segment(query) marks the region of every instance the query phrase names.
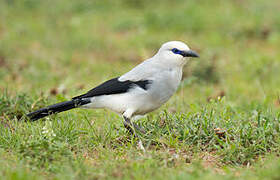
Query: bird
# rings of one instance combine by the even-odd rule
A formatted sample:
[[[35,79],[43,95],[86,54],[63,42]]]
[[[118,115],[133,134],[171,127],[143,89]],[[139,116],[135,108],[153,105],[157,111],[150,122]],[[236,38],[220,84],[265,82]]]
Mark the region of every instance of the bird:
[[[84,94],[74,97],[70,100],[51,105],[32,112],[26,115],[32,122],[49,115],[55,114],[75,108],[80,108],[95,109],[102,108],[109,109],[121,115],[123,118],[124,127],[130,132],[135,133],[134,129],[144,132],[145,131],[131,121],[136,116],[142,116],[157,109],[167,102],[176,91],[177,90],[182,78],[183,68],[190,58],[195,58],[199,57],[198,53],[192,50],[184,43],[180,41],[170,41],[163,44],[155,55],[141,63],[126,73],[118,77],[109,80],[90,90]]]

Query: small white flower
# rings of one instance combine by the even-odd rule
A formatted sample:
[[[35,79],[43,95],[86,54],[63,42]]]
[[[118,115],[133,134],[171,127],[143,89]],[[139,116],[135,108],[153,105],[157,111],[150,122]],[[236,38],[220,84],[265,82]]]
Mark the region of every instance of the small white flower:
[[[46,121],[45,125],[42,129],[42,134],[46,135],[44,136],[50,139],[54,137],[56,137],[56,135],[53,130],[52,127],[52,122],[50,121]]]

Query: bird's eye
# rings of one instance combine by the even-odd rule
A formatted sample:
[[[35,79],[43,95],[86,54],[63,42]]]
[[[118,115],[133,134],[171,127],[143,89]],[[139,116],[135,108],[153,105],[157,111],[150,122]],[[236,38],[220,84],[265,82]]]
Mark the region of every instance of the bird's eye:
[[[172,51],[174,54],[180,54],[181,51],[176,48],[173,48]]]

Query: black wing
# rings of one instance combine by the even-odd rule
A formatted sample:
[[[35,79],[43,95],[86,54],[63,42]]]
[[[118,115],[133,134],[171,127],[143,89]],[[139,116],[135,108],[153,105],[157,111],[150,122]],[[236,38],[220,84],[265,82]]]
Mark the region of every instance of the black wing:
[[[118,94],[127,92],[129,89],[136,85],[137,86],[141,87],[142,89],[147,90],[148,86],[147,85],[152,83],[152,81],[150,80],[132,81],[126,80],[128,81],[118,81],[119,77],[112,79],[107,81],[96,87],[92,89],[85,94],[73,98],[71,99],[86,98],[97,96],[104,95]]]

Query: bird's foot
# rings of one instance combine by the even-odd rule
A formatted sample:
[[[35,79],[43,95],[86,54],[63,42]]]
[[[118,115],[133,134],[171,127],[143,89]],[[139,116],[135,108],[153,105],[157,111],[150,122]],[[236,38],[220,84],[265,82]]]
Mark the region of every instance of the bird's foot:
[[[133,126],[135,129],[143,134],[146,134],[146,131],[141,127],[135,124],[133,124]]]
[[[130,133],[131,134],[138,139],[139,139],[137,144],[137,148],[141,150],[145,153],[146,151],[140,138],[137,134],[135,130],[139,131],[144,134],[147,132],[142,128],[139,126],[135,124],[132,124],[130,120],[130,119],[124,117],[125,121],[124,120],[124,125],[125,127]]]
[[[140,138],[137,145],[138,149],[139,149],[143,151],[145,154],[146,151]]]
[[[124,117],[124,121],[125,119],[124,124],[125,128],[132,134],[136,134],[135,130],[140,132],[144,134],[147,132],[144,130],[144,129],[137,125],[132,123],[129,118]]]

